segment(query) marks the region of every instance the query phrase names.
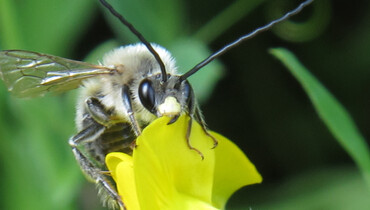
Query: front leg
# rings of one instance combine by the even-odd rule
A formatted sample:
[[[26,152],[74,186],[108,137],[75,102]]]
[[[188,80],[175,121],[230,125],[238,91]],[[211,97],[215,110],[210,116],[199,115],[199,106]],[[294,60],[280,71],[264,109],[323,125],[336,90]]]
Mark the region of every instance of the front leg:
[[[91,97],[86,100],[86,108],[91,117],[98,123],[108,128],[117,123],[121,121],[113,120],[112,117],[112,111],[107,109],[101,102],[100,100],[94,97]],[[126,113],[129,119],[132,128],[136,136],[138,136],[141,134],[141,130],[139,125],[136,119],[133,111],[132,104],[131,95],[130,95],[128,86],[124,85],[122,88],[122,96],[123,104],[126,110]]]
[[[201,157],[203,161],[204,157],[204,156],[202,152],[201,152],[196,148],[191,145],[190,138],[191,131],[192,127],[192,123],[194,116],[195,113],[196,115],[196,109],[197,107],[195,103],[195,99],[193,91],[191,90],[189,95],[188,108],[188,113],[190,118],[188,122],[188,125],[186,134],[186,138],[187,144],[190,149],[196,151]],[[170,123],[172,123],[178,118],[178,116],[174,118],[175,120],[171,120]]]
[[[132,101],[130,91],[128,86],[126,85],[125,84],[122,88],[121,92],[122,96],[123,104],[125,108],[131,124],[132,128],[135,133],[136,136],[139,136],[141,133],[141,129],[135,117],[132,105]]]
[[[218,144],[218,140],[213,136],[209,133],[205,122],[200,110],[199,107],[196,107],[195,112],[195,117],[198,122],[199,122],[203,130],[206,134],[207,136],[211,137],[214,143],[213,147],[212,148],[212,149],[216,148]]]
[[[86,102],[86,108],[91,117],[98,123],[104,126],[109,128],[110,127],[115,123],[111,118],[112,113],[111,112],[110,110],[106,110],[108,109],[102,104],[100,100],[94,97],[89,97],[91,98],[86,99],[85,104]]]
[[[189,115],[190,119],[189,119],[187,131],[186,136],[187,143],[189,148],[195,151],[201,156],[202,160],[204,159],[204,155],[197,149],[192,146],[190,142],[190,137],[192,126],[192,122],[195,117],[196,120],[201,126],[203,130],[207,136],[211,137],[214,143],[212,149],[216,148],[218,144],[218,140],[213,136],[209,133],[203,118],[201,114],[200,109],[193,103],[192,102],[190,107],[189,105]]]

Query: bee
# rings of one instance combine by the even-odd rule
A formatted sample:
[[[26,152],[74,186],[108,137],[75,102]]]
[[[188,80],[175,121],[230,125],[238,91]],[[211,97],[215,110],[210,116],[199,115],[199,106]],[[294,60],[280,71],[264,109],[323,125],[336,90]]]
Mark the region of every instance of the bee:
[[[285,20],[299,12],[314,0],[306,0],[295,9],[287,13],[282,17],[265,25],[227,45],[204,60],[186,73],[181,75],[177,73],[175,61],[166,49],[158,45],[149,43],[123,16],[118,13],[104,0],[99,1],[136,35],[142,43],[120,47],[111,51],[104,56],[100,65],[94,65],[82,62],[40,53],[20,50],[10,50],[0,51],[0,77],[5,83],[9,91],[19,97],[33,97],[42,96],[50,92],[63,92],[80,87],[80,92],[77,104],[76,119],[76,125],[78,133],[69,139],[69,144],[77,161],[87,178],[97,184],[111,205],[125,209],[124,204],[118,194],[110,176],[106,173],[105,156],[111,152],[123,152],[131,155],[135,147],[135,139],[147,125],[157,118],[163,116],[169,116],[171,119],[168,124],[174,123],[180,115],[185,114],[190,116],[186,137],[188,147],[199,154],[203,158],[202,153],[191,145],[189,137],[193,120],[199,122],[205,133],[213,139],[215,148],[218,141],[209,134],[194,95],[193,89],[187,79],[210,62],[230,49],[261,32],[269,29],[276,24]]]

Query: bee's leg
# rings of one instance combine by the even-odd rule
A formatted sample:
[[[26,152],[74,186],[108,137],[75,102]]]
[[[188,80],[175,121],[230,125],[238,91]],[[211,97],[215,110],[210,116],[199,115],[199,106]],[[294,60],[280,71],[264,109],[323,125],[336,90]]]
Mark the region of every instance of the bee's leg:
[[[196,119],[200,124],[203,130],[206,134],[207,136],[211,137],[214,143],[213,147],[212,148],[212,149],[216,148],[218,144],[218,140],[208,132],[208,130],[206,124],[202,115],[199,108],[197,107],[196,106],[195,113],[195,117]]]
[[[197,149],[191,145],[190,138],[191,131],[192,127],[192,123],[196,109],[196,105],[195,101],[194,94],[191,88],[190,87],[191,92],[190,93],[188,104],[187,104],[189,112],[188,113],[188,114],[190,118],[188,122],[188,125],[186,134],[185,138],[186,137],[187,144],[190,149],[195,151],[201,156],[202,160],[204,159],[204,155]],[[179,117],[175,117],[175,119],[170,121],[169,124],[174,123],[177,119]]]
[[[201,156],[202,160],[204,159],[204,155],[199,150],[192,146],[190,141],[190,137],[192,126],[193,117],[194,116],[190,115],[190,120],[189,118],[188,125],[186,135],[187,144],[190,149],[195,151]]]
[[[97,164],[90,160],[78,147],[83,144],[95,141],[97,137],[98,137],[105,131],[106,127],[96,122],[95,122],[74,136],[69,139],[69,143],[72,148],[73,153],[83,172],[84,172],[88,179],[93,180],[97,184],[101,185],[107,194],[115,201],[117,201],[118,205],[123,209],[125,209],[124,205],[120,197],[114,187],[104,173],[102,173]]]
[[[172,124],[176,122],[180,116],[180,114],[178,115],[176,115],[173,117],[171,119],[167,124],[168,125]]]
[[[128,86],[126,85],[125,84],[122,88],[121,92],[124,106],[126,108],[127,114],[131,123],[131,126],[136,136],[139,136],[141,133],[141,129],[135,117],[134,112],[132,106],[132,101],[130,91]],[[136,146],[136,141],[135,139],[132,143],[131,148],[135,148]]]
[[[111,120],[111,113],[109,113],[109,112],[101,102],[100,100],[94,97],[91,97],[86,100],[86,106],[87,110],[92,118],[98,123],[105,126],[106,127],[111,127],[113,123],[114,125],[114,121]]]

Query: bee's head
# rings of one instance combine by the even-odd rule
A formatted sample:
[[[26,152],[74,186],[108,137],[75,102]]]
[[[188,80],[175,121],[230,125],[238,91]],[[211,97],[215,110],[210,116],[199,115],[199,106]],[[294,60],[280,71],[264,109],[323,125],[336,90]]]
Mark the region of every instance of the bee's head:
[[[115,16],[138,38],[153,56],[159,65],[161,73],[147,78],[141,81],[138,91],[141,104],[149,111],[157,116],[178,116],[184,111],[185,111],[191,114],[194,110],[194,101],[193,90],[186,79],[198,71],[212,61],[234,47],[264,31],[268,30],[277,24],[300,12],[305,7],[313,2],[313,0],[304,0],[299,6],[283,15],[283,16],[263,26],[256,29],[250,33],[244,35],[232,42],[226,45],[196,65],[186,73],[180,76],[175,76],[167,74],[165,66],[159,55],[149,42],[121,15],[108,3],[104,0],[99,1]]]
[[[158,117],[163,116],[171,116],[169,117],[179,116],[183,112],[189,113],[194,106],[194,97],[192,88],[190,84],[187,80],[182,80],[180,76],[167,74],[167,79],[164,83],[159,73],[150,77],[146,78],[142,80],[139,86],[138,92],[139,98],[143,106],[149,111]]]

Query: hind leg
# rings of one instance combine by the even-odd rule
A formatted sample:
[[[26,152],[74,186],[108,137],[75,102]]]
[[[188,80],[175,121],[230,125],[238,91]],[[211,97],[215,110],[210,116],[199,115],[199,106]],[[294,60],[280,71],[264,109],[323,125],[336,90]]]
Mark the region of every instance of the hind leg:
[[[78,147],[89,142],[92,142],[104,132],[106,128],[104,126],[97,123],[93,123],[93,124],[81,131],[77,134],[69,139],[69,143],[72,148],[73,153],[82,170],[89,180],[90,180],[101,186],[108,196],[109,196],[123,209],[125,209],[124,205],[114,186],[113,186],[108,178],[97,164],[97,163],[89,159],[88,156],[83,153]]]
[[[96,154],[91,154],[84,150],[79,149],[84,148],[90,143],[94,145],[98,144],[96,142],[108,128],[112,127],[116,122],[112,121],[111,117],[112,113],[101,103],[99,99],[92,97],[86,100],[86,113],[88,117],[84,119],[82,123],[85,128],[77,134],[69,139],[69,143],[72,149],[73,153],[83,172],[89,180],[96,183],[100,187],[101,193],[105,193],[103,199],[109,198],[114,201],[115,206],[118,204],[124,210],[124,205],[114,186],[111,182],[108,174],[104,171],[104,155],[96,149]],[[101,156],[103,155],[100,159],[94,159]]]

